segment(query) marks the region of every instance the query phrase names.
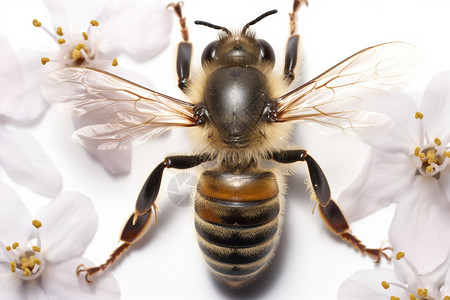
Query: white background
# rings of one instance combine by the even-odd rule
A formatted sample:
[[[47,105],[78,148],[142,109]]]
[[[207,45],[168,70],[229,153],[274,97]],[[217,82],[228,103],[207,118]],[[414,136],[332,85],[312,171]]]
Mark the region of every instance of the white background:
[[[123,299],[335,299],[338,288],[342,281],[357,270],[374,268],[372,260],[363,256],[329,233],[317,213],[311,214],[313,207],[304,185],[306,166],[298,163],[297,173],[287,179],[286,211],[284,231],[276,257],[264,277],[247,288],[235,291],[222,286],[211,276],[196,243],[192,206],[182,207],[174,205],[169,199],[166,186],[178,172],[166,170],[159,198],[158,224],[111,269],[120,284]],[[450,1],[388,0],[365,1],[359,0],[310,0],[310,6],[300,8],[298,26],[302,37],[303,55],[303,81],[309,80],[348,56],[366,47],[389,41],[404,41],[417,45],[422,53],[422,65],[418,77],[405,91],[420,103],[424,88],[433,75],[442,70],[450,70],[450,32]],[[167,155],[189,153],[190,146],[184,130],[175,130],[149,143],[134,147],[132,172],[123,176],[111,176],[99,163],[71,141],[72,124],[67,106],[52,106],[43,119],[31,128],[9,126],[13,129],[29,131],[38,138],[64,176],[64,190],[80,191],[91,198],[99,214],[99,227],[95,238],[85,252],[86,257],[97,263],[102,263],[116,246],[123,224],[133,210],[135,200],[141,186],[154,167]],[[253,27],[259,37],[267,40],[276,50],[279,72],[288,33],[288,13],[291,9],[292,1],[231,0],[185,1],[184,12],[188,19],[191,40],[195,46],[192,72],[200,72],[199,58],[204,47],[218,35],[215,30],[194,25],[193,21],[199,19],[236,29],[266,11],[276,8],[279,13],[264,20]],[[329,180],[334,198],[355,178],[363,166],[368,148],[360,141],[341,136],[327,137],[302,126],[296,126],[292,142],[305,148],[321,165]],[[31,25],[31,19],[37,18],[44,23],[50,24],[50,15],[39,1],[2,1],[2,6],[9,8],[0,12],[0,32],[9,39],[14,48],[28,47],[33,48],[42,47],[42,34]],[[118,57],[122,67],[133,69],[147,75],[160,92],[182,99],[186,97],[176,88],[175,56],[176,46],[180,38],[175,17],[171,44],[165,52],[148,63],[139,65],[128,59]],[[386,239],[393,208],[391,207],[365,220],[352,224],[353,232],[371,247],[378,247]],[[11,184],[33,211],[48,201],[11,182],[0,169],[0,179]]]

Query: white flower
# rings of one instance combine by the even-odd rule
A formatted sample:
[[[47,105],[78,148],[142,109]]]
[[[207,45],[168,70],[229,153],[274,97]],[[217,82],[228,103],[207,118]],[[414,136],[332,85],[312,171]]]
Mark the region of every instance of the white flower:
[[[420,273],[415,264],[407,258],[403,252],[398,252],[394,264],[393,269],[381,268],[360,271],[351,275],[340,287],[338,294],[338,300],[398,300],[402,299],[419,300],[450,300],[450,277],[449,258],[430,272],[426,273]]]
[[[17,122],[29,122],[34,120],[40,116],[45,110],[47,106],[44,101],[40,101],[33,102],[33,97],[23,98],[23,86],[24,80],[18,60],[8,43],[1,35],[0,37],[0,63],[2,67],[0,69],[0,92],[2,96],[0,99],[0,165],[6,172],[11,179],[25,186],[33,191],[46,196],[54,196],[58,194],[62,187],[62,178],[51,160],[44,151],[39,143],[34,137],[27,133],[18,131],[14,132],[7,130],[4,125],[12,121]]]
[[[368,161],[358,177],[340,196],[338,201],[350,222],[360,219],[392,203],[397,203],[396,211],[390,227],[390,240],[394,248],[403,249],[423,272],[429,272],[444,261],[450,252],[450,169],[449,164],[450,138],[450,72],[443,72],[434,77],[425,91],[420,110],[410,99],[398,98],[384,103],[384,112],[392,118],[395,124],[390,131],[367,141],[372,147]]]
[[[56,299],[93,299],[119,299],[120,293],[117,282],[111,274],[107,274],[98,281],[95,286],[89,284],[82,278],[78,278],[75,271],[78,264],[89,262],[81,256],[87,246],[92,239],[97,228],[97,215],[90,200],[81,194],[74,192],[65,192],[40,209],[36,214],[37,219],[33,220],[27,209],[16,193],[5,184],[0,182],[0,204],[2,208],[0,212],[0,273],[0,298],[17,300],[24,299],[49,300]]]
[[[50,11],[54,27],[47,27],[44,21],[37,18],[33,20],[32,24],[43,32],[42,40],[54,45],[54,52],[44,53],[40,51],[22,52],[21,59],[25,63],[29,77],[43,79],[48,72],[62,67],[73,66],[93,67],[117,74],[123,77],[149,85],[149,81],[140,75],[117,66],[117,56],[123,54],[127,55],[138,61],[145,61],[158,54],[166,48],[169,42],[172,25],[172,15],[163,3],[156,1],[137,0],[129,1],[111,0],[93,1],[89,0],[71,1],[44,0]],[[108,171],[114,174],[129,173],[131,166],[131,149],[100,151],[92,147],[86,149],[97,157]],[[53,102],[58,100],[58,92],[62,87],[58,82],[52,81],[43,82],[36,80],[33,91],[35,94],[41,85],[42,92],[47,100]],[[101,111],[81,116],[73,114],[73,122],[76,129],[90,125],[104,123],[104,116]]]

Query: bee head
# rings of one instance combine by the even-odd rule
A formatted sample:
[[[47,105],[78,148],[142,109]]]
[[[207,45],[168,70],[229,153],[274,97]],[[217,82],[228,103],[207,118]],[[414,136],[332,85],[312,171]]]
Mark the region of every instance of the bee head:
[[[275,55],[273,49],[269,43],[262,39],[256,39],[254,35],[248,31],[248,28],[262,19],[277,12],[276,9],[263,14],[254,20],[246,24],[239,33],[233,33],[226,28],[202,21],[195,21],[195,24],[202,25],[216,29],[222,30],[225,33],[217,40],[212,42],[206,46],[203,52],[201,60],[203,67],[211,63],[217,63],[223,65],[252,65],[264,63],[272,67],[275,65]]]

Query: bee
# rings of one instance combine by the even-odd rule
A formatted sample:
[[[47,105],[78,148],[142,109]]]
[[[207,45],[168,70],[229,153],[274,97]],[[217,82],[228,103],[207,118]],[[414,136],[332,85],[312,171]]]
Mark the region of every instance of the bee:
[[[252,33],[249,27],[277,12],[272,9],[244,25],[241,31],[233,32],[225,27],[202,21],[194,22],[219,31],[219,38],[205,47],[201,57],[202,75],[191,79],[190,72],[193,46],[189,40],[189,33],[180,3],[170,4],[179,18],[182,40],[178,45],[176,63],[178,86],[190,101],[185,101],[168,96],[103,71],[89,68],[65,68],[50,73],[49,78],[65,85],[64,94],[58,96],[58,101],[72,103],[79,114],[102,113],[107,116],[105,123],[78,129],[76,139],[83,145],[97,145],[98,149],[126,148],[132,140],[142,142],[174,127],[189,127],[197,131],[199,151],[191,155],[168,156],[151,172],[138,195],[134,211],[127,221],[121,235],[121,243],[103,264],[90,268],[80,265],[76,274],[84,273],[89,283],[93,275],[105,270],[149,229],[152,218],[156,218],[156,202],[165,168],[188,169],[203,165],[208,165],[199,178],[194,198],[195,222],[198,244],[210,269],[222,281],[233,288],[238,288],[254,280],[266,269],[275,253],[280,236],[283,211],[283,178],[274,168],[265,168],[263,162],[269,161],[282,165],[306,161],[309,173],[311,196],[317,202],[320,214],[330,230],[357,249],[378,261],[383,257],[389,259],[385,248],[368,248],[352,234],[344,215],[332,198],[330,188],[324,172],[310,154],[304,149],[288,149],[287,145],[292,123],[301,122],[312,126],[325,133],[346,131],[361,134],[390,123],[384,115],[362,110],[361,105],[367,95],[402,87],[410,80],[410,68],[415,62],[416,48],[410,44],[399,42],[381,44],[359,51],[313,79],[288,92],[282,92],[295,80],[300,38],[295,27],[299,6],[308,3],[304,0],[294,0],[293,11],[289,14],[290,32],[286,46],[282,76],[274,75],[275,55],[271,44]]]

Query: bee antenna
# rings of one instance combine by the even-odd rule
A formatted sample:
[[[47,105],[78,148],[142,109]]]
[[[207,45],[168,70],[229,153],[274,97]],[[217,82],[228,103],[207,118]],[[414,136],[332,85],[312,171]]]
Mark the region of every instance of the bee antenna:
[[[264,13],[255,19],[251,21],[244,26],[242,30],[242,34],[244,34],[250,26],[255,24],[266,17],[271,15],[277,13],[277,10],[275,9],[273,10],[271,10]]]
[[[201,25],[209,27],[214,29],[221,30],[228,34],[231,34],[231,32],[226,28],[222,26],[215,25],[211,23],[203,21],[196,20],[194,23],[197,25]]]

